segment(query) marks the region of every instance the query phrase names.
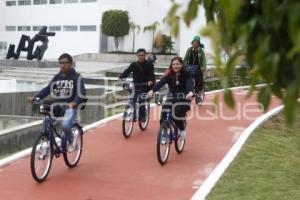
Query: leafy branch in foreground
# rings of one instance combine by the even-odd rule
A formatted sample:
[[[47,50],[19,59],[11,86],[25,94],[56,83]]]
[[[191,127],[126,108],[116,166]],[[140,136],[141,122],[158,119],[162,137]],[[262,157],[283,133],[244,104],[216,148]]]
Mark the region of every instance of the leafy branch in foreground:
[[[197,19],[200,5],[204,7],[207,22],[207,26],[202,30],[202,34],[211,38],[213,50],[215,55],[214,62],[223,72],[225,80],[223,85],[226,90],[225,97],[227,104],[233,108],[234,104],[232,100],[232,93],[228,91],[228,83],[234,68],[237,64],[240,57],[244,56],[249,66],[249,70],[253,73],[250,93],[252,93],[258,80],[262,79],[268,86],[258,89],[258,101],[264,105],[266,111],[270,103],[271,95],[274,95],[283,101],[285,108],[285,114],[286,118],[289,123],[293,122],[295,118],[295,110],[299,96],[300,82],[300,1],[296,0],[266,0],[262,1],[256,0],[189,0],[187,9],[183,13],[183,20],[188,26],[193,20]],[[183,6],[173,1],[173,5],[168,12],[168,19],[174,19],[178,14],[179,8]],[[231,55],[227,62],[222,61],[220,54],[224,51]],[[176,36],[180,27],[178,22],[174,21],[177,25],[172,31],[173,35]]]

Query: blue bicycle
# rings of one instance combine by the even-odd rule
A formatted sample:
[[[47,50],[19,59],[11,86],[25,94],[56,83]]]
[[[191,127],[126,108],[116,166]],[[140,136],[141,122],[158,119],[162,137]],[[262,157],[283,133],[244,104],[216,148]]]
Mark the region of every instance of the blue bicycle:
[[[173,140],[175,144],[175,149],[178,154],[182,153],[184,149],[186,141],[186,139],[185,138],[181,138],[179,132],[179,128],[178,128],[173,120],[171,113],[171,109],[166,109],[168,110],[164,110],[165,115],[162,115],[159,131],[158,132],[156,148],[157,150],[157,157],[160,164],[163,165],[166,163],[169,157],[170,151],[170,146],[172,143]],[[168,101],[171,99],[166,96],[164,96],[161,100],[159,93],[155,93],[155,103],[164,107],[164,105],[171,103]],[[184,125],[186,126],[186,121],[184,121]]]
[[[125,110],[123,114],[122,127],[123,135],[126,139],[130,137],[133,129],[133,125],[138,119],[139,126],[142,131],[146,130],[148,126],[149,122],[150,114],[150,106],[147,94],[142,93],[136,97],[138,102],[134,103],[134,96],[133,92],[140,92],[135,89],[134,83],[124,82],[123,85],[123,89],[130,93],[131,96],[129,101],[127,105],[125,106]],[[141,114],[145,115],[142,119],[141,116],[140,118]],[[141,108],[142,104],[144,107],[143,111]],[[146,85],[146,82],[145,84],[142,85]],[[143,112],[145,113],[140,113]]]
[[[47,177],[50,171],[53,155],[57,158],[62,154],[64,159],[65,164],[70,168],[74,168],[78,163],[80,159],[82,153],[83,139],[83,131],[81,127],[78,122],[75,122],[72,127],[73,140],[72,144],[68,144],[67,139],[64,134],[58,134],[55,125],[57,122],[52,118],[51,113],[51,105],[44,103],[38,99],[33,100],[33,108],[37,110],[38,113],[44,115],[44,121],[43,128],[40,134],[36,140],[33,146],[31,154],[31,172],[34,179],[36,181],[39,183],[43,182]]]

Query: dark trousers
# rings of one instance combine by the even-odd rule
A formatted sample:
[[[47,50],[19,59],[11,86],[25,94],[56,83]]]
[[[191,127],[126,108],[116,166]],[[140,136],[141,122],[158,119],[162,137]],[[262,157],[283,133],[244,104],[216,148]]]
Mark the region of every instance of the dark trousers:
[[[189,64],[191,65],[187,65],[186,70],[190,73],[193,78],[194,82],[194,88],[196,93],[200,93],[198,92],[203,91],[204,84],[203,83],[203,75],[202,70],[200,70],[198,65],[193,65]]]
[[[190,109],[190,102],[189,100],[181,99],[183,100],[169,101],[163,105],[162,109],[161,118],[161,123],[163,119],[166,119],[166,116],[168,112],[171,112],[171,116],[173,120],[177,127],[181,130],[185,130],[186,114]]]
[[[197,70],[194,76],[194,83],[195,83],[194,87],[196,94],[202,91],[203,91],[204,84],[203,83],[203,75],[202,70]]]
[[[136,105],[137,101],[139,104],[139,108],[138,113],[139,111],[138,115],[140,119],[143,119],[145,117],[146,107],[145,109],[146,101],[147,101],[146,98],[145,99],[147,93],[143,93],[138,91],[135,91],[130,100],[130,104],[133,106],[134,112],[134,116],[136,120],[137,115],[136,114],[137,110],[136,112]]]

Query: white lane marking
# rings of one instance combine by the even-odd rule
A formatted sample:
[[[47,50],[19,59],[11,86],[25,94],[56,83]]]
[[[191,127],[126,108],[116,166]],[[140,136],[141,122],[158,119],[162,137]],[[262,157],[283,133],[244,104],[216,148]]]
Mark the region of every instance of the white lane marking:
[[[215,163],[209,163],[205,165],[204,169],[199,169],[197,173],[197,175],[202,176],[200,177],[205,177],[209,175],[213,170],[215,165],[217,164]],[[194,189],[198,189],[204,181],[204,179],[202,178],[198,178],[200,179],[196,179],[193,183],[193,184],[192,188]]]
[[[234,142],[236,141],[245,130],[245,129],[244,127],[236,126],[231,126],[228,128],[229,132],[233,133],[232,140]]]
[[[284,107],[283,105],[275,108],[266,113],[255,120],[242,134],[239,138],[238,140],[231,148],[223,159],[217,166],[196,192],[191,199],[192,200],[204,200],[209,193],[215,185],[225,171],[226,169],[234,159],[241,149],[250,135],[254,132],[254,130],[264,122],[280,112]]]

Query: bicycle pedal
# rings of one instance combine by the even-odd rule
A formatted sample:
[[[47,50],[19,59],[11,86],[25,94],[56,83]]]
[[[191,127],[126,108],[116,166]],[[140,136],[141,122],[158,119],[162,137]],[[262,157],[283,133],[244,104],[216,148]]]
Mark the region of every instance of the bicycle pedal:
[[[61,152],[59,151],[61,150],[57,149],[54,151],[54,155],[56,158],[60,157]]]

